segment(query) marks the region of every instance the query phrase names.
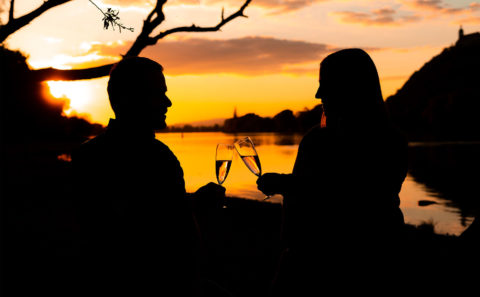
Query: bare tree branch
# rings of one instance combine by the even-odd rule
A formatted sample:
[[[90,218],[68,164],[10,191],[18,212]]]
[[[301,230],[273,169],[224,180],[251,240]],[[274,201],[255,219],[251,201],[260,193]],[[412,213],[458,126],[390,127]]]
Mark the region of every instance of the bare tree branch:
[[[238,17],[249,17],[244,15],[244,11],[251,1],[252,0],[247,0],[239,10],[225,19],[224,16],[224,10],[222,7],[221,21],[216,26],[210,27],[199,27],[193,24],[187,27],[179,27],[167,30],[159,34],[152,39],[156,42],[161,39],[171,34],[181,32],[212,32],[220,30],[222,26],[234,19]]]
[[[11,22],[14,18],[13,14],[14,12],[14,2],[16,1],[12,0],[10,2],[9,15],[8,22]]]
[[[146,47],[150,45],[154,45],[156,42],[150,36],[153,30],[161,24],[165,20],[165,16],[163,12],[163,7],[167,0],[158,0],[154,8],[147,17],[144,22],[142,30],[130,49],[128,51],[125,56],[138,56],[142,50]]]
[[[98,78],[108,76],[110,71],[114,64],[109,64],[101,66],[82,69],[69,69],[65,70],[52,68],[48,68],[33,70],[31,70],[31,74],[35,80],[39,81],[56,80],[65,80],[70,81],[77,80]]]
[[[210,27],[199,27],[194,25],[169,29],[153,37],[150,36],[154,29],[158,27],[165,19],[163,7],[168,0],[158,0],[155,6],[144,21],[142,30],[128,51],[123,57],[130,56],[137,56],[148,46],[155,45],[157,41],[171,34],[182,32],[210,32],[219,31],[224,25],[238,17],[247,17],[244,13],[245,8],[250,4],[251,0],[246,0],[240,9],[226,18],[224,16],[224,10],[222,7],[221,20],[217,25]],[[113,64],[84,69],[62,70],[51,68],[32,70],[32,75],[39,80],[75,80],[96,78],[109,75],[109,72]]]
[[[9,13],[9,21],[4,25],[0,26],[0,43],[4,42],[6,38],[21,28],[29,24],[32,20],[36,18],[46,11],[52,8],[70,1],[72,0],[50,0],[44,2],[41,6],[29,13],[18,18],[13,18],[13,1],[11,1],[11,5]]]
[[[211,32],[218,31],[227,23],[238,17],[247,17],[244,13],[245,8],[250,4],[251,0],[246,0],[239,10],[232,14],[228,17],[224,19],[224,10],[222,7],[221,20],[216,26],[208,27],[199,27],[193,24],[191,26],[179,27],[162,32],[156,36],[150,37],[151,32],[164,21],[163,6],[166,2],[166,0],[160,0],[144,22],[144,25],[142,31],[132,46],[126,54],[126,56],[137,56],[145,47],[156,44],[161,39],[168,35],[180,32]],[[154,13],[158,16],[152,20]]]

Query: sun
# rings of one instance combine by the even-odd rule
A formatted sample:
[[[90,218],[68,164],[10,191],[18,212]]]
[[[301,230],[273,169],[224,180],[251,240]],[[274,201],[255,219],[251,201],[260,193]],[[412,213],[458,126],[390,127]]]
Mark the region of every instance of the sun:
[[[92,98],[92,90],[90,84],[86,81],[46,81],[47,84],[53,97],[60,99],[69,98],[69,104],[66,104],[63,112],[68,116],[73,112],[78,114],[81,109],[82,111],[84,107]]]

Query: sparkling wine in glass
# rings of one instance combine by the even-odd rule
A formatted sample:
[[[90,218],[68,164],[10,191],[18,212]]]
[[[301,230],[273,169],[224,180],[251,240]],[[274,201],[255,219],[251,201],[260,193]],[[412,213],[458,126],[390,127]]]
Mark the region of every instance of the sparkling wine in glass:
[[[216,174],[217,180],[220,185],[225,181],[228,175],[231,165],[234,151],[234,147],[232,145],[222,144],[218,144],[216,150]]]
[[[262,173],[261,164],[257,153],[254,145],[252,141],[248,136],[242,139],[235,142],[235,147],[238,153],[249,170],[254,174],[259,177],[260,177]],[[266,196],[264,200],[270,198],[270,196]]]
[[[234,144],[237,151],[240,156],[247,167],[251,172],[257,176],[261,176],[261,166],[259,158],[253,143],[249,137],[246,137],[240,140],[239,140]]]

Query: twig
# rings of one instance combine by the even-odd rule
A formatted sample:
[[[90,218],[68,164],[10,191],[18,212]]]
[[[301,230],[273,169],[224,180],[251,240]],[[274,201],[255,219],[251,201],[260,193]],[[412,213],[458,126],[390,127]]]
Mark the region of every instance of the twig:
[[[133,32],[135,28],[131,27],[129,28],[118,22],[119,19],[120,21],[120,17],[118,17],[119,12],[118,10],[116,11],[111,8],[108,8],[106,13],[97,5],[91,0],[89,0],[104,16],[105,17],[101,20],[104,22],[104,29],[108,29],[111,24],[113,31],[116,25],[119,29],[120,34],[121,33],[121,29],[129,30],[129,31]]]
[[[105,16],[106,16],[102,9],[98,6],[91,0],[88,1],[90,2]]]

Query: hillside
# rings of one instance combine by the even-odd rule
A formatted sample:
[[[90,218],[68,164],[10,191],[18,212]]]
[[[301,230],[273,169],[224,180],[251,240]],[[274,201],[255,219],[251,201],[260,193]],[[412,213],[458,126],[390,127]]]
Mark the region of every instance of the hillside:
[[[443,50],[440,54],[434,57],[410,77],[403,87],[394,95],[388,98],[386,102],[393,120],[406,134],[409,140],[439,140],[444,141],[467,140],[480,140],[480,119],[479,115],[480,105],[480,33],[464,35],[461,29],[458,41],[452,46]]]

